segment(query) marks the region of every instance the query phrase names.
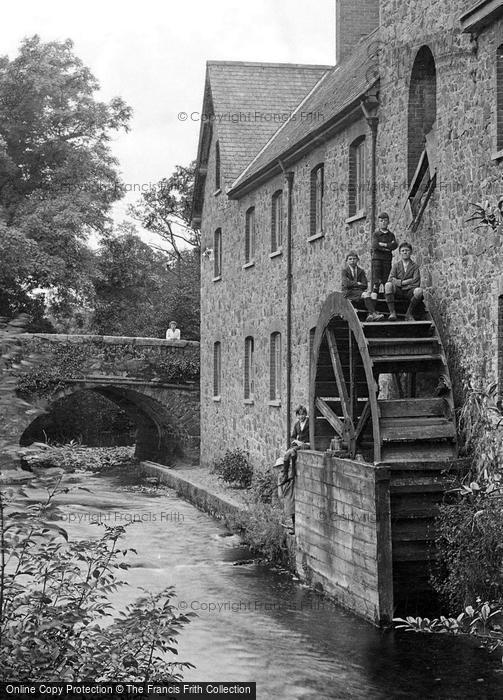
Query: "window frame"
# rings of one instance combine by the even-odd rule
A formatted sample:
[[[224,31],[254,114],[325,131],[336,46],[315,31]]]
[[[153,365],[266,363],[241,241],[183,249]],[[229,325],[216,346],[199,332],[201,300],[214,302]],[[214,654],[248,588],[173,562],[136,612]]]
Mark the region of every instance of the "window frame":
[[[222,362],[221,358],[222,352],[222,347],[221,341],[215,341],[213,345],[213,399],[218,400],[220,399],[222,386]]]
[[[367,160],[366,147],[366,139],[365,135],[361,135],[349,145],[348,197],[348,214],[349,218],[357,218],[365,216],[366,212],[366,193],[365,189],[366,181]]]
[[[214,230],[213,263],[213,280],[216,281],[221,279],[222,275],[222,231],[221,226]]]
[[[324,235],[324,193],[325,187],[324,162],[318,164],[311,170],[310,181],[310,238],[319,237]]]
[[[496,48],[496,63],[495,67],[496,91],[496,107],[495,130],[495,135],[494,142],[495,150],[492,156],[493,160],[499,160],[503,158],[503,42]]]
[[[284,207],[283,200],[283,189],[278,189],[273,193],[271,200],[271,253],[276,253],[282,251],[283,239]]]
[[[215,145],[215,192],[217,193],[221,191],[221,162],[220,145],[218,139]]]
[[[278,331],[274,331],[270,336],[270,376],[269,399],[270,401],[275,403],[281,401],[282,360],[282,342],[281,333]]]
[[[256,241],[256,221],[255,206],[251,206],[246,210],[245,217],[245,266],[250,266],[255,263]]]
[[[245,338],[245,344],[244,348],[245,352],[244,363],[244,400],[253,404],[255,391],[254,372],[254,345],[255,345],[253,336],[250,335]]]

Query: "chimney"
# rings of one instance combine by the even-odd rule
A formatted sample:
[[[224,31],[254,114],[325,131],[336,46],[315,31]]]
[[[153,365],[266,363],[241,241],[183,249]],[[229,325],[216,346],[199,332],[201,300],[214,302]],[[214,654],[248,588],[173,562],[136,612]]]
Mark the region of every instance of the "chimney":
[[[368,35],[379,26],[379,0],[336,0],[336,64],[338,65],[342,63],[352,51],[361,38]]]

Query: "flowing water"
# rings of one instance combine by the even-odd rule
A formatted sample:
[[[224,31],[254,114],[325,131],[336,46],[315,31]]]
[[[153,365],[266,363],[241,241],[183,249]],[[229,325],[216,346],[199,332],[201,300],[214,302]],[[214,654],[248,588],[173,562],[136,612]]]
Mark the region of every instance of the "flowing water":
[[[500,660],[466,641],[450,637],[384,633],[346,612],[305,588],[290,575],[250,561],[249,552],[222,525],[165,489],[147,493],[132,484],[139,483],[135,475],[117,472],[105,475],[76,474],[71,479],[91,489],[91,493],[77,490],[62,496],[61,520],[73,537],[95,537],[101,531],[90,520],[119,524],[133,520],[140,521],[126,529],[125,546],[134,547],[139,553],[131,559],[133,566],[122,577],[131,585],[120,589],[115,601],[120,607],[142,594],[135,587],[140,586],[154,591],[174,584],[179,609],[196,612],[198,616],[181,632],[178,659],[192,662],[197,668],[184,672],[184,681],[257,681],[257,698],[299,699],[358,698],[503,698],[503,674]]]

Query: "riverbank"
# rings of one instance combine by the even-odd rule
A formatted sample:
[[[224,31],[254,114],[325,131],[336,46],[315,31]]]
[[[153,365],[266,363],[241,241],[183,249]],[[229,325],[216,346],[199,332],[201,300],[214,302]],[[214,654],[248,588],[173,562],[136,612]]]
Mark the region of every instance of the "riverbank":
[[[282,523],[282,512],[279,504],[258,502],[249,490],[233,488],[224,484],[217,476],[206,469],[198,466],[184,465],[170,467],[147,461],[141,461],[139,469],[141,474],[159,479],[159,483],[175,490],[177,494],[203,511],[220,520],[233,532],[239,532],[245,544],[258,556],[285,567],[295,574],[295,537],[289,534]]]

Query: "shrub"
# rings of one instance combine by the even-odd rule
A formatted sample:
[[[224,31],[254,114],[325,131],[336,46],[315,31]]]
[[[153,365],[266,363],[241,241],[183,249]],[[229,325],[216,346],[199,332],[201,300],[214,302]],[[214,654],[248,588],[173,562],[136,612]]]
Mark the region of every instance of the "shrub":
[[[253,474],[253,469],[250,463],[248,453],[240,449],[232,450],[228,450],[220,460],[216,460],[212,466],[212,472],[218,475],[218,478],[228,483],[241,488],[249,488],[252,482]]]
[[[54,496],[60,487],[58,482],[48,488],[49,495],[44,504],[32,504],[18,511],[0,492],[0,530],[3,552],[0,562],[0,681],[44,681],[73,682],[89,679],[100,681],[162,681],[180,678],[180,671],[191,664],[171,661],[170,654],[176,653],[176,637],[192,615],[179,615],[171,602],[175,592],[171,586],[156,594],[148,593],[111,620],[113,609],[108,597],[123,583],[116,576],[116,570],[130,567],[125,559],[129,550],[120,549],[119,541],[124,532],[124,527],[105,527],[103,536],[97,540],[69,542],[66,531],[50,520]],[[16,499],[23,495],[23,489],[11,490]],[[48,479],[41,479],[37,485],[49,484]]]
[[[436,523],[436,545],[438,553],[438,562],[432,574],[432,584],[452,611],[462,609],[479,597],[483,600],[494,601],[503,597],[503,520],[501,516],[503,508],[503,495],[492,488],[484,492],[475,482],[469,487],[463,487],[460,494],[454,503],[442,505]]]
[[[252,490],[255,502],[269,504],[274,500],[275,495],[277,492],[277,475],[273,470],[268,469],[254,471],[252,482]]]
[[[269,504],[259,503],[252,501],[249,505],[248,510],[240,513],[230,525],[239,528],[242,532],[242,538],[252,551],[261,555],[268,561],[288,565],[289,554],[286,544],[285,530],[281,523],[282,511],[277,503]]]

